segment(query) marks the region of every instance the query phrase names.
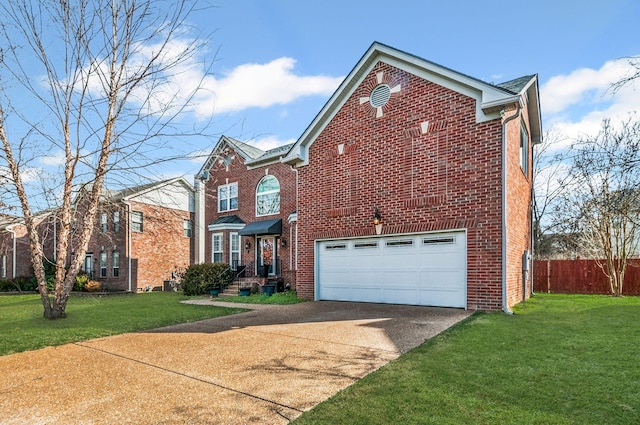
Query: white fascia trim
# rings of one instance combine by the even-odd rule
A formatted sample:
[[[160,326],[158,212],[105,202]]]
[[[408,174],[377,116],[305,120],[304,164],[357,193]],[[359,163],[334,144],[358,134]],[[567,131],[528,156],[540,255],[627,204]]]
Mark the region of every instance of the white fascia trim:
[[[238,224],[220,223],[222,224],[210,225],[208,226],[208,230],[211,231],[236,230],[240,230],[242,229],[247,225],[245,224]]]

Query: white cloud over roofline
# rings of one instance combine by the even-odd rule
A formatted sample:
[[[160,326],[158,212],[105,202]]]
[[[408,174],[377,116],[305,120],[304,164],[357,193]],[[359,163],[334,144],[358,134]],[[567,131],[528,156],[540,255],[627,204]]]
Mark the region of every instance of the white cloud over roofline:
[[[630,62],[630,58],[621,58],[605,62],[599,69],[583,68],[575,70],[568,74],[554,76],[541,86],[540,91],[541,107],[546,130],[552,132],[560,141],[558,148],[567,147],[574,140],[588,136],[593,136],[601,129],[602,121],[608,118],[613,123],[625,121],[633,114],[640,111],[640,81],[633,81],[621,87],[617,90],[612,90],[612,85],[621,80],[634,74],[636,70]]]
[[[264,64],[244,64],[237,67],[219,77],[209,76],[203,80],[203,87],[199,93],[198,100],[195,110],[202,116],[209,116],[216,113],[226,113],[235,112],[254,107],[266,108],[275,105],[284,105],[303,97],[316,95],[327,96],[332,94],[342,81],[344,77],[333,77],[320,75],[310,76],[297,75],[294,71],[296,60],[288,57],[281,57]]]

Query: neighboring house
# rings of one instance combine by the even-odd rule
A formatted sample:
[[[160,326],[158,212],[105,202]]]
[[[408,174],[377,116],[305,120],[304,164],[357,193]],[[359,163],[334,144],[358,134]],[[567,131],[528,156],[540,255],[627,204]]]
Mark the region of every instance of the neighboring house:
[[[103,194],[96,217],[93,231],[82,268],[90,278],[99,281],[105,290],[137,291],[159,289],[178,272],[187,268],[193,261],[193,227],[194,193],[193,188],[183,177],[147,184],[118,191],[103,190]],[[10,277],[33,276],[28,238],[23,224],[19,220],[14,225],[4,226],[16,234],[16,254],[17,272]],[[57,240],[59,223],[54,210],[40,214],[38,229],[45,257],[51,261],[55,261],[55,245]],[[0,250],[6,251],[5,247],[14,242],[9,240],[13,233],[0,231]],[[75,215],[83,214],[82,190],[75,201]],[[78,220],[73,220],[72,233],[79,234]],[[70,246],[71,254],[78,242],[72,235]]]
[[[279,161],[292,145],[283,146],[266,152],[226,136],[222,136],[196,177],[197,230],[196,237],[196,262],[218,262],[227,263],[236,271],[244,275],[278,279],[284,284],[295,285],[296,189],[296,172],[292,167]]]
[[[26,237],[26,228],[22,225],[23,220],[19,217],[8,215],[0,215],[0,279],[9,280],[18,277],[33,276],[28,240]],[[41,215],[34,218],[37,222],[43,219]]]
[[[531,220],[532,145],[540,141],[541,127],[537,75],[531,75],[499,84],[490,84],[376,42],[368,50],[282,160],[298,169],[298,265],[296,285],[299,296],[320,300],[338,300],[439,306],[486,310],[508,309],[530,295],[530,280],[524,269],[530,268]]]

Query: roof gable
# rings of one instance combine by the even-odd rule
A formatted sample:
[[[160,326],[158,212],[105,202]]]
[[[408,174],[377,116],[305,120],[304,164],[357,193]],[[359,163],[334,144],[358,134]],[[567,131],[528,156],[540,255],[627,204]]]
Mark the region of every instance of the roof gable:
[[[380,43],[374,42],[323,107],[289,151],[282,161],[292,164],[305,165],[308,161],[308,150],[318,136],[331,121],[346,102],[379,62],[382,62],[472,98],[476,99],[476,122],[482,122],[500,118],[500,112],[505,105],[519,102],[525,90],[533,85],[536,89],[529,95],[535,95],[535,104],[539,105],[537,95],[537,76],[529,76],[507,82],[504,86],[491,84],[458,72],[437,64]],[[533,112],[539,115],[539,107],[536,106]],[[540,126],[532,126],[533,132]]]

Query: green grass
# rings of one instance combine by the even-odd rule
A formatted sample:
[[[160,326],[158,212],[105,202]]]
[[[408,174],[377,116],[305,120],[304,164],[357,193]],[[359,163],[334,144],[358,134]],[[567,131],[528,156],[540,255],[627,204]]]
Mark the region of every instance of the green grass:
[[[516,309],[516,315],[509,316],[502,313],[476,314],[351,386],[294,421],[295,425],[350,424],[591,424],[640,424],[640,297],[625,297],[549,295],[537,296]]]
[[[188,298],[179,293],[169,292],[158,292],[145,294],[100,296],[72,296],[67,303],[67,318],[51,321],[43,317],[43,308],[39,295],[22,295],[0,296],[0,355],[30,350],[100,337],[155,328],[163,326],[200,320],[236,313],[246,310],[184,304],[179,302]]]
[[[249,296],[223,297],[214,300],[225,302],[260,304],[294,304],[309,301],[302,298],[298,298],[295,291],[287,291],[285,292],[275,293],[271,296],[258,294],[254,294]]]

